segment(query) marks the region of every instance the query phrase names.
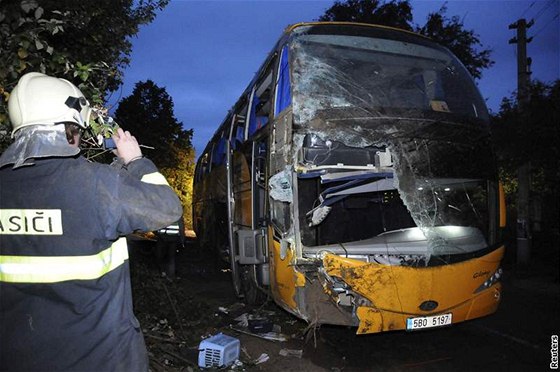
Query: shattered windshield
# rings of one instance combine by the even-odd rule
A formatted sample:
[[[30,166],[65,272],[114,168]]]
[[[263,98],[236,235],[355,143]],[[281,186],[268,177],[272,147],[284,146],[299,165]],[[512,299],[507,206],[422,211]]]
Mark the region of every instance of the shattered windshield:
[[[384,263],[418,265],[426,264],[435,257],[445,262],[450,255],[469,255],[486,250],[496,242],[496,223],[497,193],[496,172],[486,124],[488,117],[487,109],[474,83],[461,63],[445,49],[418,37],[392,31],[347,26],[337,29],[311,26],[299,28],[291,43],[291,56],[294,126],[294,152],[297,156],[297,188],[300,240],[309,252],[325,250],[348,256],[366,254],[373,260]]]
[[[324,30],[320,27],[300,28],[291,43],[294,87],[294,95],[305,96],[305,99],[294,98],[295,121],[303,124],[313,119],[319,111],[327,109],[354,109],[356,114],[375,116],[384,115],[386,109],[413,109],[422,111],[448,113],[487,120],[489,115],[481,97],[466,69],[454,56],[445,49],[423,40],[419,37],[411,39],[409,35],[402,33],[379,31],[383,37],[390,35],[392,39],[349,33],[347,28],[344,34],[323,34]],[[360,28],[349,28],[353,31]]]

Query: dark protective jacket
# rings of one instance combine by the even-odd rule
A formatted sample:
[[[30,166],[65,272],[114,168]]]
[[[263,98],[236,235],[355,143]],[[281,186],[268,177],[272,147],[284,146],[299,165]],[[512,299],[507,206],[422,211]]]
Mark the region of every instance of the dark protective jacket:
[[[153,231],[168,225],[179,218],[182,212],[179,199],[150,160],[144,158],[131,162],[127,168],[91,163],[82,157],[35,159],[35,165],[14,169],[5,166],[0,172],[0,371],[148,371],[147,353],[139,324],[133,313],[127,245],[124,236],[136,230]]]

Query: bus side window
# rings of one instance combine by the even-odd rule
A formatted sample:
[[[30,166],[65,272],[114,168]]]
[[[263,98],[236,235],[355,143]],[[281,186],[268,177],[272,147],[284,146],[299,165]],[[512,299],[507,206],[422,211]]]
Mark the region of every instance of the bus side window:
[[[249,130],[248,135],[249,137],[261,128],[265,126],[268,122],[268,116],[261,115],[263,113],[258,111],[261,106],[262,108],[262,102],[259,97],[255,95],[251,107]]]
[[[225,163],[226,148],[225,144],[226,144],[225,140],[224,133],[222,133],[221,136],[216,144],[214,145],[212,157],[212,165],[215,166],[221,165]]]
[[[240,145],[244,142],[245,142],[245,118],[242,116],[238,116],[236,115],[233,129],[231,143],[232,143],[232,147],[234,150],[238,149]]]
[[[241,143],[244,142],[244,123],[239,122],[237,126],[235,138],[236,140],[237,141]]]
[[[273,64],[271,63],[265,78],[257,84],[255,90],[251,104],[248,132],[248,137],[250,137],[256,132],[267,125],[269,120],[269,115],[271,111],[271,96],[273,85],[273,73],[272,68]]]
[[[286,108],[291,105],[291,87],[289,71],[289,65],[288,63],[289,59],[288,52],[289,50],[287,45],[283,47],[280,59],[278,74],[276,85],[275,110],[275,117]]]

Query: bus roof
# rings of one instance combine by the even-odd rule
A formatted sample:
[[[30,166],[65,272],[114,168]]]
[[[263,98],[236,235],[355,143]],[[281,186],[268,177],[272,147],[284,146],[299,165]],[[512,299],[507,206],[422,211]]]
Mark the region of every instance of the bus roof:
[[[328,22],[302,22],[290,25],[284,30],[284,34],[288,34],[292,32],[297,28],[307,26],[331,25],[346,26],[359,26],[372,28],[389,30],[397,32],[404,33],[417,36],[425,39],[432,40],[425,36],[415,32],[394,27],[382,25],[365,23],[355,22],[338,22],[330,21]]]

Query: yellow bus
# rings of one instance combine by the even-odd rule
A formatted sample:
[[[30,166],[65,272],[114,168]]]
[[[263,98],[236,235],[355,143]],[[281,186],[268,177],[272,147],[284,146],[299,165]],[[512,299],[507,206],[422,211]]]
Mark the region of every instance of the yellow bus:
[[[441,327],[495,313],[500,301],[500,263],[505,252],[500,230],[505,224],[505,205],[490,144],[487,107],[470,75],[456,57],[445,48],[418,34],[381,26],[351,23],[299,23],[287,28],[237,102],[233,106],[198,159],[195,174],[193,205],[194,228],[202,246],[229,263],[235,291],[248,302],[257,302],[268,295],[282,308],[314,325],[331,324],[357,327],[357,334]]]

